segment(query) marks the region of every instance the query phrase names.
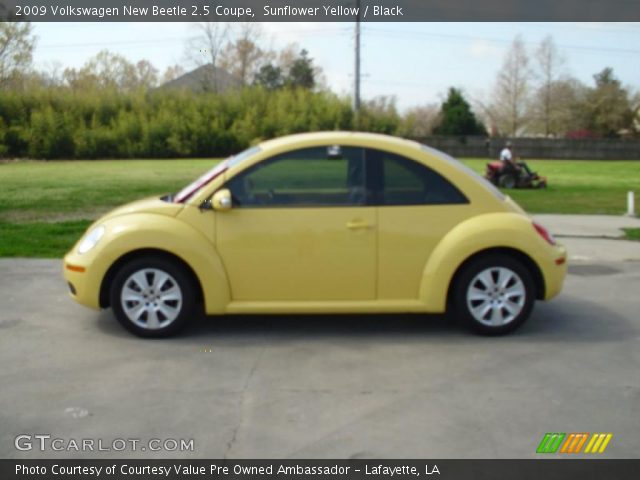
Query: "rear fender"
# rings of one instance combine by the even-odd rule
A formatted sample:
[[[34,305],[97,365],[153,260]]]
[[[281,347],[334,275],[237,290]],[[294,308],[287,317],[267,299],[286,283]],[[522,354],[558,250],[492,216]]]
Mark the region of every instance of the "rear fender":
[[[419,291],[419,298],[425,305],[428,312],[440,313],[445,311],[450,284],[461,265],[470,257],[484,250],[499,248],[509,248],[524,252],[537,263],[537,259],[543,257],[546,246],[543,240],[533,233],[532,222],[529,218],[521,214],[504,212],[480,215],[473,217],[459,224],[443,237],[434,250],[424,268]]]

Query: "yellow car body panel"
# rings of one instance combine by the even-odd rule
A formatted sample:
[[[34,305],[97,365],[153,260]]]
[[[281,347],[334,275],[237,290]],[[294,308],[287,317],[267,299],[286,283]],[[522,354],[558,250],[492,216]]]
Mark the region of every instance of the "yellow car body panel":
[[[505,212],[486,214],[473,217],[458,225],[445,236],[434,250],[424,268],[419,296],[429,312],[445,312],[446,306],[447,294],[455,273],[466,260],[481,252],[493,249],[510,249],[527,256],[539,267],[544,283],[544,299],[550,299],[558,293],[566,274],[566,250],[561,246],[551,246],[538,235],[531,235],[531,220],[519,214]],[[559,265],[555,262],[559,259],[564,261]]]
[[[457,270],[472,256],[488,249],[503,248],[522,252],[538,266],[544,285],[544,299],[550,299],[559,292],[566,273],[566,253],[563,247],[549,245],[534,229],[531,221],[517,205],[483,185],[455,161],[414,142],[381,135],[346,132],[323,132],[290,136],[262,143],[254,154],[238,163],[231,163],[225,171],[197,191],[182,204],[150,199],[120,207],[93,224],[105,226],[105,234],[95,247],[83,254],[78,253],[79,242],[65,257],[64,277],[73,285],[75,300],[90,307],[101,308],[100,293],[109,271],[118,260],[138,251],[151,250],[166,252],[182,260],[193,272],[202,289],[205,311],[210,314],[230,313],[349,312],[445,312],[448,292]],[[427,166],[454,184],[469,200],[468,204],[448,205],[269,208],[217,211],[199,208],[237,174],[266,159],[291,150],[326,145],[354,146],[388,151]]]
[[[129,213],[122,216],[110,216],[95,223],[105,226],[107,232],[95,248],[82,255],[77,253],[77,246],[64,258],[65,277],[74,287],[76,291],[75,299],[80,303],[93,308],[100,308],[99,296],[102,283],[109,269],[116,261],[134,252],[153,250],[170,254],[179,258],[191,268],[202,288],[206,310],[210,313],[223,313],[230,301],[230,296],[226,274],[219,258],[210,240],[199,230],[179,219],[155,213]],[[81,273],[68,269],[69,265],[82,267],[86,270]]]
[[[219,214],[216,223],[216,245],[226,268],[234,301],[273,301],[277,302],[371,300],[375,299],[376,264],[375,260],[376,252],[376,207],[348,207],[344,208],[281,208],[237,209]],[[361,229],[351,230],[346,226],[352,222],[368,224]]]
[[[448,233],[460,223],[477,214],[478,209],[463,204],[454,205],[408,206],[404,207],[380,208],[378,215],[378,298],[387,300],[425,300],[418,294],[423,281],[424,269],[434,250]]]

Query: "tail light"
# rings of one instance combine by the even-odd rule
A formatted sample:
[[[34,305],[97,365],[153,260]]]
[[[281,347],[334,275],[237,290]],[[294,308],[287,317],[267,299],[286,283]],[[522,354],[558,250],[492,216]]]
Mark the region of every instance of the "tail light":
[[[542,226],[534,222],[533,221],[533,226],[540,236],[547,242],[551,245],[556,245],[556,241],[552,234],[546,229]]]

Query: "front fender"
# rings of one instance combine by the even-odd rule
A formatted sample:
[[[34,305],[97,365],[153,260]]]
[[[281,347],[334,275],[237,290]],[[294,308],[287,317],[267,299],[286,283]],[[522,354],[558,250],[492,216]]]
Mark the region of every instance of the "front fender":
[[[175,217],[149,213],[140,213],[109,218],[102,223],[106,228],[105,236],[93,250],[83,255],[78,255],[75,247],[65,258],[65,263],[86,266],[85,284],[91,285],[87,292],[91,297],[91,303],[95,303],[99,294],[99,287],[112,265],[122,257],[138,250],[152,249],[165,251],[180,258],[193,270],[202,288],[206,313],[223,313],[230,300],[229,284],[223,264],[212,243],[198,230]]]
[[[475,216],[459,224],[444,236],[433,251],[424,269],[419,291],[419,297],[429,312],[445,312],[448,291],[455,274],[464,261],[481,251],[496,248],[508,248],[517,250],[527,255],[541,268],[552,263],[550,247],[533,229],[531,219],[521,214],[508,212],[500,212]]]

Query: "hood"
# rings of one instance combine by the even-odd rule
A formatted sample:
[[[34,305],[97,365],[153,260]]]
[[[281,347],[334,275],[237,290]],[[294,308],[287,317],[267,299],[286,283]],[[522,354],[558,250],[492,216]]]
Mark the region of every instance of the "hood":
[[[117,208],[104,215],[99,221],[103,221],[109,219],[120,216],[138,213],[150,213],[171,216],[176,216],[180,210],[184,209],[184,205],[172,202],[164,201],[159,197],[151,197],[127,204]]]

